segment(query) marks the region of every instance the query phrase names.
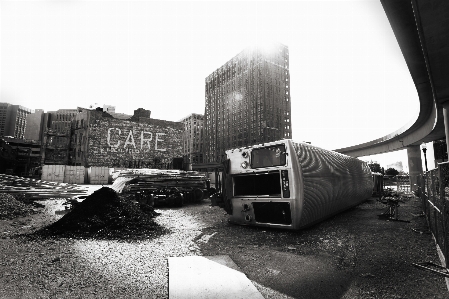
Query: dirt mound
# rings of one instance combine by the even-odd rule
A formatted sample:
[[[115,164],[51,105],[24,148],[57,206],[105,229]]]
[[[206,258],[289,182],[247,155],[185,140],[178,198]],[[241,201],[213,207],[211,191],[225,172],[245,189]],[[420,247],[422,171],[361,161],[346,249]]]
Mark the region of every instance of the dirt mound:
[[[161,229],[158,224],[154,222],[153,218],[158,215],[151,206],[134,202],[121,197],[113,190],[107,187],[103,187],[89,196],[82,202],[73,207],[72,211],[65,215],[56,222],[45,228],[35,233],[35,235],[46,236],[55,236],[77,238],[116,239],[138,239],[150,237],[161,231]]]
[[[35,213],[35,211],[32,206],[27,205],[21,201],[16,199],[13,195],[6,193],[0,193],[0,219],[12,219],[17,217],[26,216]]]

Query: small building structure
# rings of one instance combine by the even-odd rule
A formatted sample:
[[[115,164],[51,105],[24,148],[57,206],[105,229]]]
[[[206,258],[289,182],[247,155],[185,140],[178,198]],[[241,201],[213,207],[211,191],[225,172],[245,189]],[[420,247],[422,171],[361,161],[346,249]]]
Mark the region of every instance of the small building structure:
[[[0,139],[0,165],[0,173],[8,173],[26,177],[38,175],[41,159],[40,150],[41,152],[41,144],[37,141],[31,141],[9,137],[4,137]]]

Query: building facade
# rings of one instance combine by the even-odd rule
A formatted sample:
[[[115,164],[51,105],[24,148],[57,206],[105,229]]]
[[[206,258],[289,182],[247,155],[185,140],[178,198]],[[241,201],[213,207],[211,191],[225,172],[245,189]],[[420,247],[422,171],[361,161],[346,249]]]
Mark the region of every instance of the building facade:
[[[184,124],[184,130],[182,138],[183,142],[183,155],[184,163],[196,164],[197,163],[204,163],[203,154],[203,139],[204,119],[204,115],[193,113],[178,121]]]
[[[8,111],[8,107],[11,105],[9,104],[0,102],[0,137],[5,136],[6,123],[7,119]]]
[[[289,58],[288,47],[281,44],[272,44],[264,46],[252,47],[243,51],[207,77],[205,81],[205,119],[204,154],[205,162],[220,162],[226,150],[237,147],[246,146],[283,139],[291,138],[291,116]]]
[[[107,112],[111,112],[115,113],[115,109],[116,107],[114,106],[105,104],[104,106],[103,104],[103,111]]]
[[[41,155],[40,157],[41,146],[39,142],[8,137],[0,138],[0,173],[6,173],[24,176],[37,175],[40,164]]]
[[[24,131],[25,141],[15,137],[2,137],[9,141],[3,141],[1,161],[4,165],[2,171],[10,170],[24,175],[42,165],[78,165],[87,167],[96,166],[142,168],[159,168],[170,169],[176,167],[182,167],[183,153],[183,140],[184,124],[180,122],[165,121],[151,118],[151,111],[140,108],[134,111],[133,116],[115,112],[113,105],[105,108],[99,107],[91,110],[82,108],[74,109],[62,109],[45,113],[40,109],[26,115],[25,121],[29,122],[30,127]],[[7,103],[0,103],[0,108],[1,123],[7,123],[11,116],[11,105]],[[7,132],[8,127],[2,126],[3,132]],[[202,138],[199,134],[195,142]],[[199,146],[194,147],[201,150]]]
[[[26,118],[26,122],[27,124],[24,136],[25,139],[28,140],[40,141],[42,139],[42,135],[44,130],[44,114],[45,116],[44,110],[40,109],[35,109],[35,111],[27,116]]]
[[[50,111],[45,114],[43,118],[44,127],[41,140],[42,148],[41,146],[42,164],[51,165],[51,164],[60,165],[66,165],[69,161],[69,149],[71,134],[71,125],[74,118],[78,113],[78,109],[60,109],[56,111]]]
[[[60,109],[56,111],[51,111],[47,112],[51,115],[51,118],[50,123],[48,127],[58,132],[70,132],[72,120],[78,113],[78,109]]]
[[[173,122],[149,118],[149,111],[144,109],[137,109],[132,117],[128,119],[117,118],[102,109],[90,110],[81,108],[72,123],[72,132],[69,159],[69,164],[87,167],[96,166],[135,168],[172,168],[173,159],[182,157],[182,140],[183,124],[179,122]]]
[[[17,160],[16,157],[17,157],[16,152],[11,145],[7,141],[2,138],[0,138],[0,173],[13,174],[17,164]]]
[[[0,103],[0,137],[5,136],[13,137],[19,139],[24,139],[25,131],[27,122],[26,121],[27,115],[31,114],[34,110],[18,105],[12,105],[8,103]]]

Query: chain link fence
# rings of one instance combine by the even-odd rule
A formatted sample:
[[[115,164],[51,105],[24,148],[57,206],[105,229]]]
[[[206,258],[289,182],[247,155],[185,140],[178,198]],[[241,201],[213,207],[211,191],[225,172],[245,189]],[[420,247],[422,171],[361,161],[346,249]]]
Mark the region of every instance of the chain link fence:
[[[449,265],[449,238],[448,234],[449,230],[449,181],[449,162],[439,163],[436,169],[426,172],[425,174],[418,177],[418,190],[417,195],[422,199],[423,211],[426,217],[430,229],[434,236],[439,247],[444,255],[446,269]]]
[[[410,177],[407,175],[398,175],[393,177],[385,176],[384,176],[383,180],[383,185],[385,188],[389,188],[394,189],[398,191],[409,192],[411,192],[410,185]]]

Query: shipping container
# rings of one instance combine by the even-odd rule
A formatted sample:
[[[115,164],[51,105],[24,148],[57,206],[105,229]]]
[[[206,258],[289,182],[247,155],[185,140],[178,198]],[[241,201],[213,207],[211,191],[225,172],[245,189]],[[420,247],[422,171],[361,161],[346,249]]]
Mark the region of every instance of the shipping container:
[[[83,166],[66,166],[65,168],[64,179],[64,183],[79,184],[84,184],[85,180],[85,167]]]
[[[89,167],[88,170],[88,180],[89,184],[98,185],[107,185],[109,180],[109,168],[107,167]]]
[[[64,182],[65,165],[43,165],[42,169],[42,173],[41,180],[46,181],[62,183]]]

